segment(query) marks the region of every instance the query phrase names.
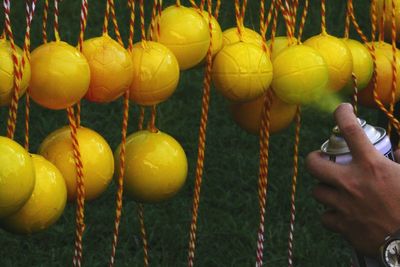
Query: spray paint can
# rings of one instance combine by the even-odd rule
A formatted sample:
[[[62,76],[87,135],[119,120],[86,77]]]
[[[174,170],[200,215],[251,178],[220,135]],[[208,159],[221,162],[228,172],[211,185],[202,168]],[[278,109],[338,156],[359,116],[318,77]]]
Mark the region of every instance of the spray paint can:
[[[352,156],[348,146],[340,132],[338,126],[335,126],[330,137],[327,141],[323,143],[321,147],[321,151],[324,157],[329,160],[335,162],[339,164],[347,164],[351,162]],[[386,157],[394,161],[394,157],[390,140],[386,133],[385,129],[379,127],[375,127],[367,124],[365,120],[359,119],[358,120],[360,124],[368,138],[377,150]],[[354,251],[352,259],[354,267],[377,267],[382,266],[375,259],[371,259],[360,254]]]

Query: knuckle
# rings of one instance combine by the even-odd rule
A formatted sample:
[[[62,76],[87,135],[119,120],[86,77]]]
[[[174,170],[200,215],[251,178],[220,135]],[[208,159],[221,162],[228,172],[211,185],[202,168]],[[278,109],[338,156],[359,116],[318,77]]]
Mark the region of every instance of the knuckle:
[[[352,123],[346,123],[341,127],[341,131],[346,133],[351,136],[351,135],[355,135],[359,133],[360,131],[360,126],[356,124]]]

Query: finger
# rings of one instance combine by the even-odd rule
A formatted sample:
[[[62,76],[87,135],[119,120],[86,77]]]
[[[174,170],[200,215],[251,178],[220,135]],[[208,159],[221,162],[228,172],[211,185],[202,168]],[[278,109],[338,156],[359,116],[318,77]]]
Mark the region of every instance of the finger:
[[[321,218],[321,222],[323,226],[329,230],[337,233],[341,233],[342,231],[341,217],[339,213],[335,210],[329,210],[322,214]]]
[[[336,210],[340,210],[343,205],[343,197],[340,192],[340,191],[331,186],[324,184],[319,184],[314,188],[312,193],[314,198],[319,202],[324,205],[327,206],[332,209]]]
[[[344,166],[332,162],[327,159],[323,158],[320,151],[314,151],[309,154],[306,159],[306,167],[312,176],[313,176],[321,182],[330,185],[334,187],[342,188],[345,183]]]
[[[346,141],[347,144],[352,154],[353,159],[362,159],[365,157],[378,153],[364,132],[357,119],[354,113],[353,107],[350,104],[346,103],[340,105],[335,112],[335,119],[337,123],[342,135]]]
[[[397,149],[394,153],[395,161],[398,163],[400,163],[400,149]]]

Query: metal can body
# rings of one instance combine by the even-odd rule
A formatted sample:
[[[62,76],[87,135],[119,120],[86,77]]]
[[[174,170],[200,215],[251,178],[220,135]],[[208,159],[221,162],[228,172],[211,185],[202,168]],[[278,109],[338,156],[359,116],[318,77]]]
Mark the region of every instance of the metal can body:
[[[341,136],[339,128],[337,126],[333,129],[332,134],[328,140],[322,144],[321,149],[323,157],[329,160],[342,165],[349,164],[352,160],[352,156],[350,151],[343,137]],[[395,160],[394,159],[391,142],[384,129],[379,127],[375,127],[368,124],[363,120],[359,119],[359,122],[368,138],[377,150],[383,155],[391,160]],[[355,251],[353,253],[353,267],[378,267],[382,265],[374,259],[371,259],[360,254]]]

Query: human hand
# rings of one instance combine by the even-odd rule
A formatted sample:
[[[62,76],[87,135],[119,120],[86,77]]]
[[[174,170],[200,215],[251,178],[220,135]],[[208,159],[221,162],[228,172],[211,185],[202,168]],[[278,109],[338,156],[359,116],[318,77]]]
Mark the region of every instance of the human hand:
[[[385,237],[400,229],[400,165],[388,159],[378,152],[368,139],[358,122],[350,104],[341,104],[335,112],[335,119],[351,151],[353,159],[348,165],[340,165],[323,158],[320,151],[314,151],[308,155],[306,163],[308,171],[318,179],[321,183],[314,188],[313,195],[316,200],[329,207],[321,216],[322,224],[327,228],[344,236],[357,250],[365,255],[372,257],[378,256],[379,248],[384,242]],[[400,151],[396,151],[395,157],[400,160]]]

